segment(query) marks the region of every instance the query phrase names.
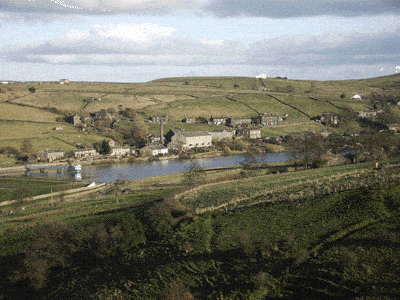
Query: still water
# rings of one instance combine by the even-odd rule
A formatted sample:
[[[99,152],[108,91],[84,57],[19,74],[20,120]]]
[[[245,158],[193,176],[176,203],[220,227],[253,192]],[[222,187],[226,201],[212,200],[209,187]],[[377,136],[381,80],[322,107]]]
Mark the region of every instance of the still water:
[[[185,172],[190,164],[190,160],[167,160],[163,161],[155,161],[140,163],[103,166],[85,166],[82,170],[82,180],[86,181],[105,182],[112,182],[118,180],[130,180],[169,174]],[[246,155],[234,155],[232,156],[226,156],[201,159],[196,160],[202,168],[212,168],[236,165],[247,162]],[[285,161],[291,158],[289,153],[265,153],[257,156],[257,162],[262,163],[267,163]]]
[[[59,176],[68,176],[73,178],[77,181],[91,182],[93,181],[101,183],[106,182],[113,182],[117,180],[131,180],[155,176],[185,172],[190,164],[191,160],[164,160],[162,161],[155,161],[125,164],[90,166],[83,166],[81,172],[72,172],[56,174],[57,173],[40,173],[26,172],[26,176],[44,176],[48,177]],[[231,156],[224,156],[200,159],[196,160],[202,168],[211,168],[224,167],[249,163],[249,158],[245,155],[235,155]],[[266,153],[255,156],[257,163],[267,163],[285,161],[291,158],[290,153]]]

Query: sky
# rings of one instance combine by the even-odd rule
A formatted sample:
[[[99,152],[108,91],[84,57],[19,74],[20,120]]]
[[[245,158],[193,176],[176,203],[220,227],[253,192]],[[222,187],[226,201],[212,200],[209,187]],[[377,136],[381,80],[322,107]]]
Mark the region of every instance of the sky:
[[[145,82],[160,78],[196,76],[237,76],[254,77],[260,74],[276,77],[305,80],[336,80],[359,79],[383,76],[400,72],[400,0],[190,0],[0,0],[0,80],[33,81],[54,81],[67,78],[73,81]]]

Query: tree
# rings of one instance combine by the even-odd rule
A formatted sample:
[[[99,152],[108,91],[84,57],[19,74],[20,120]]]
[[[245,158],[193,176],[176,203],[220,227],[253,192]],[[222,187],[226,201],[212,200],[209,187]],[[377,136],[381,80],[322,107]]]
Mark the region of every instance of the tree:
[[[33,149],[32,143],[31,143],[29,139],[24,139],[21,145],[21,149],[20,147],[21,152],[26,153],[31,153]]]
[[[340,96],[341,99],[345,99],[345,95],[342,91],[342,94]]]
[[[108,141],[104,140],[103,139],[102,146],[102,154],[107,154],[111,153],[111,146],[110,146]]]
[[[324,152],[323,145],[323,138],[322,136],[310,133],[307,133],[302,137],[294,139],[289,143],[289,148],[291,153],[294,158],[299,158],[305,162],[307,168],[315,161],[321,158],[321,156]]]
[[[190,164],[189,165],[185,167],[186,171],[184,174],[184,177],[183,182],[189,187],[194,187],[192,186],[203,178],[203,176],[202,169],[200,165],[197,160],[191,160]]]
[[[28,92],[35,93],[36,90],[35,87],[29,87],[28,91],[29,90],[30,91]]]
[[[111,146],[110,146],[108,141],[104,140],[103,139],[102,143],[94,143],[93,146],[94,149],[101,154],[107,154],[111,153]]]
[[[207,124],[208,122],[208,121],[205,117],[201,116],[200,115],[197,119],[198,122],[203,124]]]

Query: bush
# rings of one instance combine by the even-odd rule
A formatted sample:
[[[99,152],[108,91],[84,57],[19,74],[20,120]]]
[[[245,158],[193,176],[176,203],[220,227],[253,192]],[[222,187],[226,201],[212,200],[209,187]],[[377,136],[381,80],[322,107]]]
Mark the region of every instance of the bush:
[[[319,168],[323,166],[326,162],[322,159],[315,159],[313,162],[312,167],[315,168]]]
[[[30,91],[28,92],[35,93],[36,90],[35,87],[29,87],[28,91],[29,90]]]

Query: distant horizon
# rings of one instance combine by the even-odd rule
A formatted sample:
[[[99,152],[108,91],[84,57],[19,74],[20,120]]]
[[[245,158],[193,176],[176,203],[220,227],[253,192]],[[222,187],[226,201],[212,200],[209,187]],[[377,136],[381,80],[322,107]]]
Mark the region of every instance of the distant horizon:
[[[145,83],[159,80],[181,78],[183,79],[188,78],[249,78],[256,78],[256,76],[234,76],[230,75],[216,76],[204,76],[201,75],[197,76],[182,76],[166,77],[162,77],[146,81],[106,81],[98,80],[100,81],[88,80],[76,80],[66,77],[58,79],[48,80],[23,80],[5,79],[1,79],[0,82],[12,82],[31,83],[29,82],[38,83],[42,82],[45,83],[59,83],[61,79],[68,79],[72,82],[76,82],[99,83],[113,83],[120,84],[141,83]],[[274,77],[270,76],[266,79],[279,79],[303,81],[346,81],[363,80],[400,75],[400,73],[396,72],[391,74],[379,76],[362,78],[340,79],[329,79],[325,80],[307,79],[290,78],[285,76],[280,76]]]

